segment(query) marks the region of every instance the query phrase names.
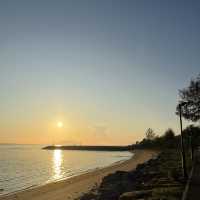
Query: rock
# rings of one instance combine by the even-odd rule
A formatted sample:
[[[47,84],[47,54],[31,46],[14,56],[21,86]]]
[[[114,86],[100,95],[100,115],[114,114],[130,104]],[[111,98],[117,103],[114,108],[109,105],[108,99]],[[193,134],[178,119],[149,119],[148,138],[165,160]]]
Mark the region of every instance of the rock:
[[[138,164],[136,168],[136,171],[139,171],[143,169],[146,165],[145,163],[141,164]]]
[[[117,191],[110,191],[106,193],[105,192],[99,195],[99,196],[98,200],[118,200],[118,199],[120,195],[121,194]]]
[[[3,192],[5,190],[2,188],[0,188],[0,192]]]
[[[101,194],[101,196],[107,196],[108,199],[111,199],[110,195],[111,196],[119,196],[121,193],[131,191],[134,189],[134,184],[133,177],[132,173],[123,171],[117,171],[116,173],[109,175],[104,178],[99,189],[99,191]],[[113,193],[114,190],[115,192],[115,194],[111,194]]]
[[[142,190],[140,191],[135,191],[123,193],[119,198],[119,200],[134,200],[139,198],[143,198],[151,195],[152,194],[152,190]]]
[[[84,194],[81,198],[80,196],[80,200],[92,200],[96,199],[97,195],[97,194],[90,192],[92,193],[88,193]]]
[[[128,193],[123,193],[119,198],[119,200],[134,200],[138,198],[136,197],[134,192],[126,192]]]
[[[152,159],[144,163],[137,166],[136,170],[132,170],[129,172],[122,171],[118,171],[103,178],[101,185],[90,191],[89,194],[85,194],[81,200],[135,200],[133,199],[141,200],[148,199],[156,197],[156,199],[161,199],[158,197],[165,197],[169,194],[169,190],[172,194],[174,192],[173,196],[179,192],[177,189],[173,192],[173,188],[181,188],[182,183],[180,180],[180,175],[181,169],[180,171],[181,161],[179,165],[177,160],[178,156],[172,152],[165,152],[160,154],[156,159]],[[175,159],[173,156],[175,155]]]
[[[118,182],[114,182],[111,184],[102,186],[99,190],[99,199],[102,200],[118,200],[119,196],[124,192],[127,192],[133,190],[133,189],[132,185],[128,182],[122,181],[124,182],[120,181]]]
[[[124,179],[124,178],[128,178],[131,174],[131,173],[123,171],[116,171],[116,172],[107,176],[103,178],[102,184],[109,183],[114,181],[118,181]]]
[[[171,199],[169,200],[174,199],[181,199],[182,194],[182,190],[181,187],[164,187],[162,188],[154,188],[152,194],[152,199]]]

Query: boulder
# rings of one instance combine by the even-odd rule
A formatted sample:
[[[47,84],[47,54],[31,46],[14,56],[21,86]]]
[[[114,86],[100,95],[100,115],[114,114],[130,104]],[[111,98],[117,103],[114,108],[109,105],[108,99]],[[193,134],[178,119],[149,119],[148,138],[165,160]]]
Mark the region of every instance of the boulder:
[[[152,190],[142,190],[140,191],[135,191],[123,193],[124,194],[120,195],[119,200],[133,200],[146,197],[151,195],[152,194]]]
[[[92,193],[87,193],[80,197],[80,200],[95,200],[97,198],[97,194],[90,192]]]
[[[131,173],[122,171],[117,171],[116,173],[109,175],[103,178],[103,180],[99,188],[99,192],[100,192],[102,196],[106,196],[110,199],[111,198],[110,195],[112,195],[113,197],[113,191],[115,191],[114,197],[115,196],[118,195],[118,197],[121,193],[131,191],[134,189],[134,183],[133,178]]]

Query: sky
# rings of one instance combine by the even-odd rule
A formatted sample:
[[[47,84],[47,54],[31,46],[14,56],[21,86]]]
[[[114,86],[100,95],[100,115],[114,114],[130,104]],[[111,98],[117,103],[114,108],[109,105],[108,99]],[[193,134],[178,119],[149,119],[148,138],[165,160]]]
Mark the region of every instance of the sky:
[[[200,71],[200,12],[200,1],[169,0],[165,1],[155,0],[83,0],[20,0],[16,1],[8,0],[1,0],[0,5],[0,143],[61,144],[101,144],[124,145],[133,143],[144,138],[146,129],[151,128],[159,135],[164,133],[167,128],[172,128],[178,135],[179,131],[178,117],[174,114],[178,99],[178,90],[188,86],[192,77],[196,77]],[[58,127],[57,122],[62,122],[64,127]]]

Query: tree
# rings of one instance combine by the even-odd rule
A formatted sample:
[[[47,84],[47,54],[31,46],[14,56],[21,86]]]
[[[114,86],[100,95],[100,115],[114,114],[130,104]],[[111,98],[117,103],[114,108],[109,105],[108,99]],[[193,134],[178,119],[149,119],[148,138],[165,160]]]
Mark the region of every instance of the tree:
[[[182,112],[182,116],[186,119],[195,122],[199,120],[200,120],[200,74],[196,77],[198,78],[193,79],[190,81],[190,85],[188,87],[181,90],[179,90],[179,96],[181,100],[180,100],[179,104],[185,103],[182,107],[181,105]],[[179,114],[179,105],[178,105],[176,109],[177,110],[176,114]]]
[[[195,147],[199,146],[200,142],[200,127],[198,126],[190,125],[186,127],[183,131],[184,137],[187,138],[187,139],[191,137],[192,139],[192,143],[194,147]]]
[[[173,130],[169,128],[169,129],[166,130],[164,134],[163,139],[164,144],[163,145],[169,148],[172,147],[174,147],[175,143],[175,135]]]
[[[168,128],[164,134],[165,141],[166,140],[174,140],[175,135],[173,130],[169,128],[169,130]]]
[[[151,140],[155,139],[156,134],[154,133],[153,129],[149,128],[148,128],[145,134],[146,134],[146,138],[147,140]]]

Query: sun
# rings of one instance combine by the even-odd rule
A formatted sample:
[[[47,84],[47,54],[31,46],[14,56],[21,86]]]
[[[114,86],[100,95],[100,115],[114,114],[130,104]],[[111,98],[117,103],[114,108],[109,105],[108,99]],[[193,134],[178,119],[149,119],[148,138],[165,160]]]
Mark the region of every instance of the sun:
[[[62,128],[63,126],[63,122],[59,121],[58,123],[57,121],[57,126],[58,128]]]

